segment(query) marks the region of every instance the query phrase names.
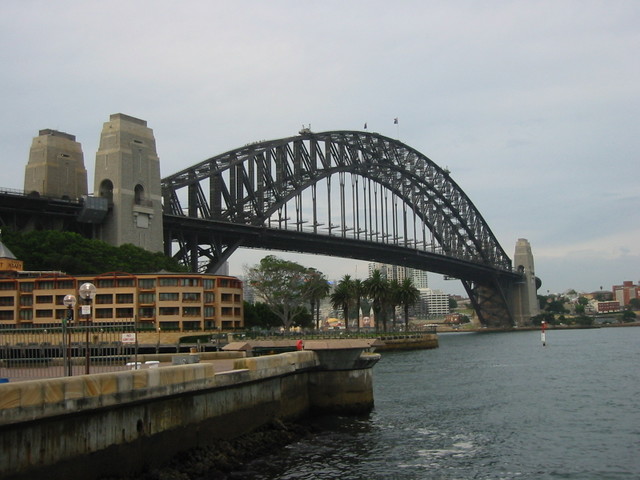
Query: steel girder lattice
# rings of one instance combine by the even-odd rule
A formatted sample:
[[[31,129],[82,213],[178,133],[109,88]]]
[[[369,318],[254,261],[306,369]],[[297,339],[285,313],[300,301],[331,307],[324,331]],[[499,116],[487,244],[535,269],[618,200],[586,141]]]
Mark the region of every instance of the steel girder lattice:
[[[214,269],[228,258],[238,246],[250,244],[256,229],[313,235],[321,235],[352,242],[384,245],[399,249],[407,256],[441,256],[451,267],[442,267],[438,270],[464,280],[466,271],[481,266],[489,273],[464,284],[468,293],[476,296],[477,310],[482,319],[483,298],[491,298],[491,310],[495,310],[496,298],[507,299],[508,293],[495,274],[512,274],[511,262],[477,209],[446,171],[416,150],[400,142],[375,133],[344,131],[316,133],[304,129],[299,136],[254,143],[208,159],[163,179],[162,183],[165,218],[175,218],[175,228],[166,232],[165,249],[195,269]],[[193,228],[194,220],[209,226]],[[177,252],[172,249],[173,241],[178,245]],[[487,310],[488,318],[496,316]],[[496,295],[487,295],[486,288]],[[507,311],[505,300],[502,309]]]

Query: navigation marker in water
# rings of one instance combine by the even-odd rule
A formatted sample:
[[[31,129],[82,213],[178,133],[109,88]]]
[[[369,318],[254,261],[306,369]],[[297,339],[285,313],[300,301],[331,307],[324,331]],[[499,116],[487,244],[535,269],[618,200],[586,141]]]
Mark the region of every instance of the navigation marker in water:
[[[546,323],[547,322],[543,321],[541,323],[541,330],[542,328],[541,335],[542,345],[545,346],[546,346],[546,334],[545,336]]]

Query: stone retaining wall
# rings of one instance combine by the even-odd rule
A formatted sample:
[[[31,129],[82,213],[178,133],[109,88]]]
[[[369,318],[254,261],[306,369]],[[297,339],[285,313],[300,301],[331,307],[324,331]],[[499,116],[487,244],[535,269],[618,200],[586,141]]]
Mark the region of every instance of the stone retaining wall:
[[[119,475],[157,466],[177,452],[221,439],[240,436],[274,420],[300,418],[315,410],[369,410],[373,407],[371,369],[333,372],[322,370],[318,355],[310,350],[270,356],[235,359],[234,370],[215,374],[213,364],[199,363],[150,369],[11,383],[0,385],[0,478],[37,478],[41,475],[49,480],[81,478],[87,480],[111,474]]]

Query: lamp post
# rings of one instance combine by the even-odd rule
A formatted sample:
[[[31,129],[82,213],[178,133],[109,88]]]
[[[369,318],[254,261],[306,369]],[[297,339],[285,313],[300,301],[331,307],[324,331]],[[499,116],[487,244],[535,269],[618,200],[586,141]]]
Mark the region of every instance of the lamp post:
[[[63,299],[63,303],[67,308],[67,313],[65,317],[63,317],[62,324],[62,339],[64,374],[68,376],[72,375],[70,348],[71,348],[70,334],[68,330],[68,325],[73,319],[73,309],[76,304],[76,297],[73,295],[66,295]]]
[[[79,295],[83,300],[85,304],[81,308],[81,312],[84,318],[85,316],[86,340],[86,350],[85,371],[86,375],[90,373],[90,362],[89,339],[89,329],[91,313],[91,303],[96,295],[96,288],[94,284],[88,282],[82,284],[79,288]]]

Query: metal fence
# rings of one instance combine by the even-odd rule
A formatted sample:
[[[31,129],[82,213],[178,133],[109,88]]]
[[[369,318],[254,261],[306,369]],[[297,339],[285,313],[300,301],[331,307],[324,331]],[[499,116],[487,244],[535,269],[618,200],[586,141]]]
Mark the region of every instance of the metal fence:
[[[134,324],[110,327],[76,325],[65,328],[0,330],[0,382],[68,376],[90,373],[97,373],[131,369],[138,352],[137,336]]]

